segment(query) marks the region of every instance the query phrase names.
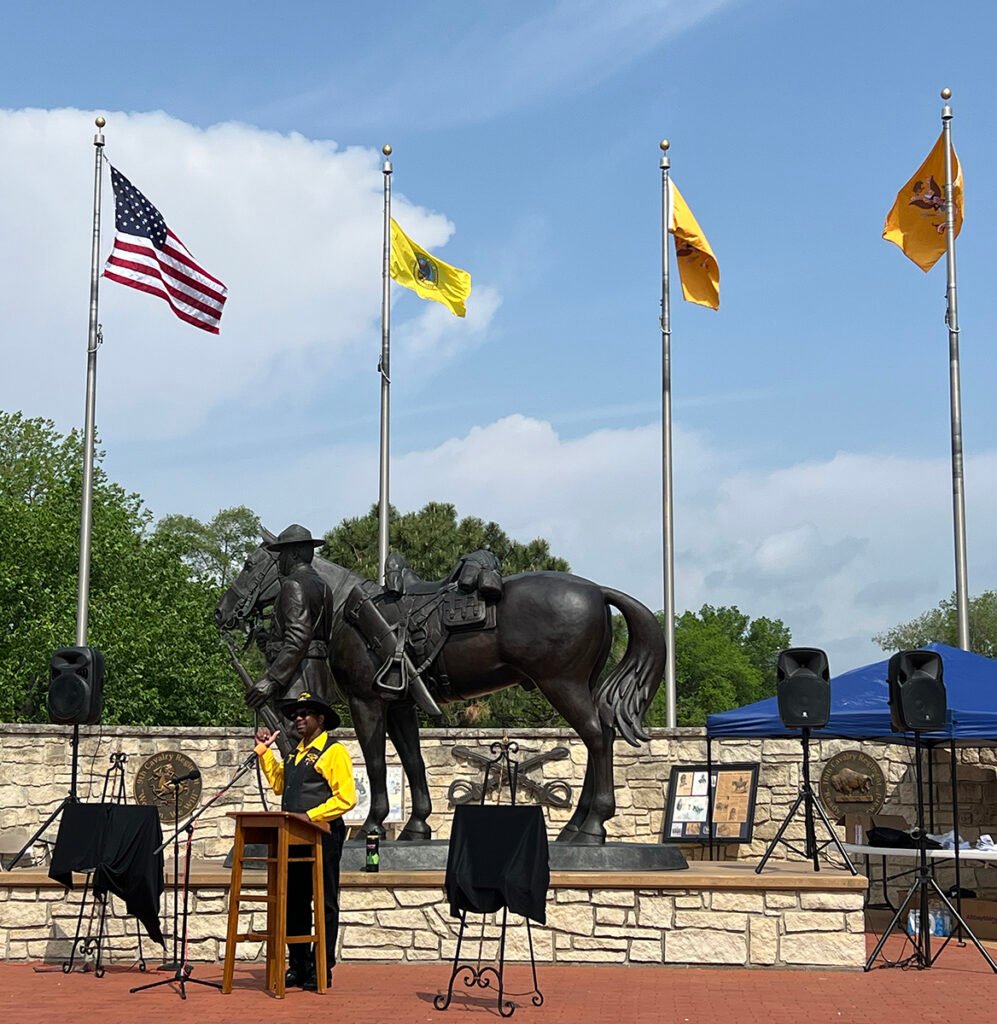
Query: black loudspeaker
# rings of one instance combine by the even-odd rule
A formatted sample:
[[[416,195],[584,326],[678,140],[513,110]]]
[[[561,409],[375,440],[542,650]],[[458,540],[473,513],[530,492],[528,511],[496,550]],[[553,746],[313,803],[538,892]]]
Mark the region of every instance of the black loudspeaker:
[[[55,651],[50,659],[50,679],[47,702],[50,719],[53,723],[74,725],[95,724],[100,721],[103,703],[104,657],[98,649],[86,646],[61,648]]]
[[[923,650],[909,650],[896,653],[890,659],[888,666],[889,701],[891,712],[891,728],[897,732],[916,731],[931,731],[944,728],[947,717],[947,699],[943,679],[943,664],[939,653]]]
[[[788,728],[822,728],[827,724],[830,713],[830,680],[827,656],[823,650],[811,648],[792,648],[779,653],[777,668],[777,696],[779,715],[784,726]]]

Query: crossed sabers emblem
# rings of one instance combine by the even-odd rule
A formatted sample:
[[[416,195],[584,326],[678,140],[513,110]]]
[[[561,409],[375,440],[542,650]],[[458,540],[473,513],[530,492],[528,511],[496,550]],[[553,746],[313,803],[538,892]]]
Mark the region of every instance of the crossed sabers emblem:
[[[527,773],[549,762],[564,760],[569,756],[569,748],[562,746],[557,746],[548,751],[540,752],[525,758],[514,769],[517,790],[533,798],[538,804],[559,808],[571,807],[572,787],[562,780],[555,780],[545,783],[538,782],[528,777]],[[461,745],[452,748],[452,754],[455,760],[466,762],[484,771],[490,765],[492,769],[487,775],[487,790],[483,789],[484,783],[460,779],[453,781],[448,789],[447,796],[452,805],[481,802],[483,797],[494,792],[503,785],[507,785],[507,772],[503,764],[496,765],[494,759]]]

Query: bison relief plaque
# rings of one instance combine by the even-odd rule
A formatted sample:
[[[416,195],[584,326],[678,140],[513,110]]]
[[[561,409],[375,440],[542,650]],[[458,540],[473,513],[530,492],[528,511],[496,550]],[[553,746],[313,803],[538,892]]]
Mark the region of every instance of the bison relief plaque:
[[[886,798],[886,786],[884,774],[877,761],[867,754],[858,750],[848,750],[837,753],[828,760],[821,774],[819,786],[821,800],[831,819],[841,819],[848,813],[876,814],[881,810]]]

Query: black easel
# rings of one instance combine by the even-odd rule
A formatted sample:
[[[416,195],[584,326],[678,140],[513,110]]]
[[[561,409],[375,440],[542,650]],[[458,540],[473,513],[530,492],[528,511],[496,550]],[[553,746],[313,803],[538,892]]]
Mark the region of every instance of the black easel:
[[[130,989],[131,994],[179,982],[179,993],[182,999],[186,999],[186,985],[193,984],[214,988],[221,991],[222,984],[190,977],[193,967],[187,961],[189,906],[189,888],[191,853],[195,821],[256,764],[258,758],[255,751],[240,765],[228,783],[194,813],[183,826],[178,826],[173,835],[165,840],[153,853],[159,855],[172,841],[175,845],[180,832],[187,832],[183,885],[182,938],[179,957],[172,977]],[[174,943],[178,930],[174,927]],[[176,868],[174,874],[174,886],[176,883]],[[176,915],[176,901],[173,909]]]
[[[62,812],[67,805],[80,802],[77,792],[79,737],[79,724],[73,724],[71,768],[71,780],[69,792],[38,829],[28,840],[11,862],[8,869],[13,868],[48,827]]]
[[[810,728],[803,726],[801,735],[802,753],[802,774],[798,795],[754,872],[761,873],[775,849],[780,843],[793,852],[812,861],[814,871],[820,871],[819,855],[830,845],[834,846],[852,875],[857,875],[857,870],[852,863],[816,794],[811,785],[809,748]],[[791,841],[783,839],[783,835],[802,805],[804,812],[805,846],[802,851]],[[815,811],[823,824],[829,838],[821,842],[817,842],[814,815]]]
[[[105,925],[110,893],[101,900],[94,896],[87,925],[86,936],[82,935],[83,924],[92,877],[92,873],[87,873],[69,959],[61,965],[62,972],[69,974],[74,969],[76,957],[90,958],[96,954],[94,969],[95,977],[100,978],[104,975],[103,955],[106,936]],[[127,804],[124,766],[128,759],[128,753],[114,752],[109,755],[110,766],[105,775],[100,803]],[[144,973],[147,968],[143,954],[139,924],[136,919],[136,945],[139,970]],[[97,936],[93,935],[94,915],[99,905]],[[88,965],[84,961],[83,970],[87,970]]]
[[[503,1002],[504,988],[504,957],[507,926],[508,906],[503,906],[498,953],[498,969],[491,965],[481,966],[484,941],[485,920],[483,915],[481,934],[478,941],[478,955],[476,964],[459,962],[468,910],[461,910],[459,931],[451,975],[445,997],[439,994],[434,997],[434,1007],[441,1011],[446,1010],[452,1001],[454,984],[458,976],[464,972],[469,975],[463,980],[466,987],[490,988],[492,976],[497,984],[497,1010],[502,1017],[511,1017],[517,1005],[510,1001]],[[499,774],[498,790],[500,793],[503,773],[507,777],[511,805],[515,807],[519,762],[511,759],[510,754],[518,752],[518,744],[505,737],[489,746],[495,756],[485,765],[480,805],[484,805],[485,797],[489,790],[489,775],[494,768]],[[544,996],[539,989],[530,918],[524,917],[526,924],[534,991],[531,997],[533,1006],[543,1006]]]
[[[932,953],[929,898],[933,895],[947,908],[959,930],[960,940],[963,934],[971,941],[993,971],[997,974],[997,965],[936,882],[927,855],[927,834],[925,830],[922,767],[922,744],[920,730],[914,730],[915,744],[915,779],[917,802],[917,826],[913,833],[918,844],[919,859],[916,876],[907,894],[874,948],[865,965],[865,970],[869,971],[879,956],[887,940],[917,899],[918,924],[907,937],[913,948],[911,956],[897,962],[885,962],[884,966],[914,967],[919,970],[931,967],[954,936],[955,929],[946,937],[936,952]],[[958,821],[955,830],[958,845]]]

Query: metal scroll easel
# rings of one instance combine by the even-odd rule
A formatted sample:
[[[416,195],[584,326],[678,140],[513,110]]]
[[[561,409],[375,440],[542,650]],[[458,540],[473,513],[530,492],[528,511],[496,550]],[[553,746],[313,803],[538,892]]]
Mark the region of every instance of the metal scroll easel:
[[[106,929],[106,921],[110,896],[109,892],[102,898],[97,897],[91,888],[92,872],[87,872],[75,932],[68,959],[62,963],[61,970],[67,974],[73,971],[78,958],[82,959],[82,970],[87,971],[93,959],[95,977],[102,978],[105,972],[104,961],[105,945],[109,938]],[[129,754],[122,752],[112,752],[109,756],[110,766],[106,772],[100,802],[121,805],[127,804],[125,781],[125,765]],[[136,919],[135,923],[136,953],[137,963],[140,971],[145,972],[147,968],[142,949],[140,926]]]
[[[508,907],[503,906],[498,943],[498,968],[489,963],[482,966],[485,937],[485,915],[482,916],[481,931],[478,940],[478,954],[475,962],[461,962],[461,953],[466,927],[468,910],[460,911],[460,924],[451,974],[446,994],[439,994],[434,997],[434,1005],[437,1010],[446,1010],[450,1005],[456,980],[461,974],[466,974],[463,980],[465,987],[491,988],[493,979],[497,989],[496,1003],[499,1014],[507,1019],[515,1012],[516,1004],[504,998],[504,973]],[[485,796],[489,791],[491,771],[498,773],[497,789],[501,791],[503,779],[508,782],[510,806],[515,806],[518,775],[521,766],[510,755],[518,752],[518,744],[505,737],[491,745],[490,750],[495,756],[485,764],[480,803],[484,806]],[[532,1004],[538,1007],[543,1005],[544,997],[539,988],[530,918],[525,917],[533,982]]]

